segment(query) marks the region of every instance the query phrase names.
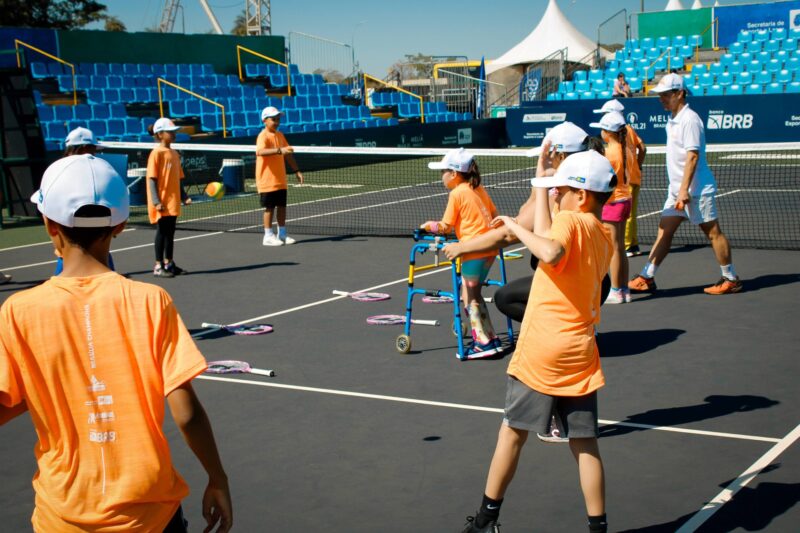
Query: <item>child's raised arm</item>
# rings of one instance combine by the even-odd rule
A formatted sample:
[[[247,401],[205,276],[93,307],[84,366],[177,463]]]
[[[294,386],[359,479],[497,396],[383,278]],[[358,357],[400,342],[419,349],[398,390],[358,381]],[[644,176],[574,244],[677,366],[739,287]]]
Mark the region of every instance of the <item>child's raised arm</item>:
[[[514,233],[521,242],[540,260],[548,264],[556,264],[561,258],[565,251],[561,243],[555,240],[541,236],[530,231],[519,224],[513,217],[501,216],[496,219],[502,221],[507,228]]]
[[[227,533],[232,525],[232,507],[228,480],[222,466],[209,420],[189,381],[188,381],[170,393],[167,399],[173,418],[181,431],[185,440],[207,472],[209,479],[202,501],[203,515],[208,524],[204,531],[209,533],[219,521],[218,533]]]

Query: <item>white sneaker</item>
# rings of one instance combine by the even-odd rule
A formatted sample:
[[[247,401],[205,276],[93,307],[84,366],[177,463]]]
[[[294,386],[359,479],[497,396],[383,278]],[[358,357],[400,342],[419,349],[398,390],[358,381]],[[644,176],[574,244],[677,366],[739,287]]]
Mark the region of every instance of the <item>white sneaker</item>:
[[[265,235],[262,242],[262,246],[279,246],[283,245],[283,241],[282,241],[276,236],[274,234],[270,235]]]
[[[626,302],[623,292],[620,290],[614,290],[612,289],[609,293],[604,303],[607,304],[622,304]]]
[[[632,298],[631,293],[628,289],[623,289],[623,294],[624,302],[626,303],[630,303],[632,302]]]
[[[292,238],[287,235],[282,240],[282,242],[286,245],[291,245],[296,243],[296,240]]]

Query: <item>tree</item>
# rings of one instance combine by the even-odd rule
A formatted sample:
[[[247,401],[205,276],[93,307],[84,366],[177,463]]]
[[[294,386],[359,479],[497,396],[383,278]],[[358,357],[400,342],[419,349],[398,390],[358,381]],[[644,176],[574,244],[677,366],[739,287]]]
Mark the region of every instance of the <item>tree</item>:
[[[334,69],[318,68],[313,71],[313,74],[321,74],[326,83],[333,83],[340,84],[345,81],[345,75],[340,72],[341,71]]]
[[[246,13],[244,10],[234,19],[234,25],[231,31],[231,34],[239,36],[247,36],[246,17]]]
[[[128,30],[125,25],[119,18],[112,16],[105,17],[105,22],[104,27],[105,31],[114,32],[124,32]]]
[[[0,26],[46,28],[67,30],[81,28],[94,21],[103,20],[106,16],[106,6],[94,0],[3,0],[0,6]]]

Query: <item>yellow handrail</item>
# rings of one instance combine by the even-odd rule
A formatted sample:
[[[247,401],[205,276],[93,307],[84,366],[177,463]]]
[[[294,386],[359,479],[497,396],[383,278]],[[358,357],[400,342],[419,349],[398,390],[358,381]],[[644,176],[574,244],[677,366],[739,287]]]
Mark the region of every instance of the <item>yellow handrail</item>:
[[[282,66],[286,68],[287,74],[287,93],[290,97],[292,93],[291,88],[291,72],[288,64],[282,62],[247,48],[240,45],[236,45],[237,53],[237,60],[239,77],[240,81],[244,80],[242,71],[241,54],[242,50],[263,59]]]
[[[392,89],[396,90],[403,93],[408,94],[415,98],[419,99],[420,113],[421,123],[425,123],[423,99],[422,97],[414,93],[392,85],[365,73],[363,74],[364,82],[364,86],[366,89],[366,83],[368,79],[372,80]]]
[[[663,54],[667,54],[667,71],[670,71],[670,64],[672,55],[671,52],[672,46],[668,46],[645,70],[655,67],[653,66],[665,55]],[[647,95],[649,88],[649,81],[645,75],[644,90],[644,94]]]
[[[703,31],[700,35],[701,37],[700,42],[695,47],[695,62],[698,63],[699,61],[699,47],[702,42],[702,37],[713,27],[715,32],[712,47],[715,51],[718,50],[718,33],[719,27],[718,18],[717,16]]]
[[[16,54],[18,68],[21,68],[20,50],[19,45],[23,46],[70,67],[72,72],[73,92],[73,105],[77,105],[77,92],[75,70],[74,64],[70,63],[20,40],[14,38]]]
[[[468,60],[466,61],[447,62],[439,63],[435,64],[433,68],[433,75],[434,79],[438,79],[439,68],[460,67],[464,67],[471,68],[480,66],[481,61],[477,60]]]
[[[226,121],[225,114],[225,106],[173,83],[161,78],[157,78],[157,85],[159,100],[160,117],[164,117],[163,101],[161,83],[165,84],[191,95],[192,96],[221,108],[222,112],[222,120],[223,138],[227,137]]]

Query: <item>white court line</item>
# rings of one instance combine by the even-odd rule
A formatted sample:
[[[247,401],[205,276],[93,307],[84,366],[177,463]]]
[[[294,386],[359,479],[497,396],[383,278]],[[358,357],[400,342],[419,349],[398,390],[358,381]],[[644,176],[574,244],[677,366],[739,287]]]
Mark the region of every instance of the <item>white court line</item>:
[[[234,378],[200,375],[197,379],[226,382],[232,383],[285,389],[343,396],[363,398],[448,408],[497,413],[503,413],[505,409],[489,407],[417,399],[330,389],[284,384]],[[718,432],[704,431],[673,427],[648,425],[601,419],[599,423],[605,425],[616,425],[635,428],[726,438],[745,440],[751,440],[767,442],[780,442],[780,439],[765,437]]]
[[[736,493],[744,487],[757,476],[760,472],[800,438],[800,424],[788,434],[757,460],[740,475],[720,492],[717,496],[700,509],[696,514],[679,529],[677,533],[690,533],[695,531],[729,501],[734,497]]]
[[[41,242],[28,244],[16,246],[4,248],[0,248],[0,252],[9,251],[26,248],[44,245],[48,244],[52,244],[52,241],[49,240]],[[123,233],[132,231],[136,231],[136,228],[127,228],[123,230]]]

